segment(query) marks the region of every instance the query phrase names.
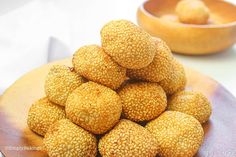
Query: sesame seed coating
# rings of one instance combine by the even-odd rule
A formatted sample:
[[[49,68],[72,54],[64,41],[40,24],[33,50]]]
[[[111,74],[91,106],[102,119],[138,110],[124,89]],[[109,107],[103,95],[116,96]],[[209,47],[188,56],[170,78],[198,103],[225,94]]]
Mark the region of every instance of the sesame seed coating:
[[[122,119],[112,130],[99,140],[99,146],[98,144],[100,154],[104,157],[155,157],[157,154],[157,149],[158,149],[156,140],[155,139],[145,128],[133,122],[128,120]]]
[[[173,59],[173,57],[171,51],[167,45],[164,41],[158,38],[153,38],[153,39],[155,42],[156,47],[155,45],[156,50],[155,55],[153,60],[148,66],[141,69],[128,69],[127,72],[127,76],[133,79],[135,79],[153,82],[158,82],[162,80],[168,76],[169,75],[169,71],[171,71],[171,63]]]
[[[46,134],[44,140],[43,138],[44,145],[49,156],[50,157],[95,157],[97,153],[97,141],[94,135],[93,135],[82,128],[72,123],[70,120],[66,119],[62,119],[51,126]]]
[[[199,92],[187,91],[180,91],[171,96],[170,100],[168,102],[168,110],[177,111],[185,113],[191,115],[197,119],[200,123],[202,123],[206,122],[209,118],[212,112],[211,106],[209,101],[206,96]]]
[[[122,104],[123,113],[124,117],[133,121],[138,121],[136,122],[143,121],[147,121],[155,118],[159,116],[165,109],[167,105],[167,100],[166,95],[164,91],[161,86],[160,86],[156,83],[141,82],[138,82],[134,83],[129,83],[125,85],[122,89],[120,89],[118,93],[121,98]]]
[[[54,123],[59,120],[65,118],[65,112],[64,108],[55,104],[51,102],[45,97],[46,98],[42,98],[33,103],[29,110],[27,120],[28,127],[33,131],[40,135],[44,136],[49,127]]]
[[[78,125],[91,132],[95,134],[100,134],[104,133],[112,128],[119,120],[122,111],[122,107],[121,100],[119,96],[116,92],[109,88],[90,81],[90,82],[85,83],[80,86],[75,90],[72,93],[68,98],[65,109],[67,117],[72,121]]]
[[[203,1],[199,0],[180,0],[176,7],[176,12],[180,21],[183,23],[194,24],[207,24],[208,20],[210,15],[209,10],[206,5],[205,5]]]
[[[166,78],[159,82],[159,83],[162,87],[166,93],[168,95],[172,95],[174,93],[184,89],[186,84],[187,80],[184,68],[182,64],[180,63],[175,59],[173,59],[172,63],[171,61],[172,67],[170,73],[167,78]]]
[[[72,61],[76,71],[81,75],[89,80],[96,82],[111,88],[113,89],[117,89],[122,83],[125,80],[126,76],[126,69],[120,66],[115,62],[112,60],[110,56],[106,54],[102,48],[96,45],[87,45],[89,46],[84,46],[79,49],[74,55]]]
[[[133,69],[139,69],[145,67],[151,63],[154,57],[155,53],[155,44],[152,39],[151,36],[142,29],[131,22],[126,20],[113,20],[115,21],[111,21],[104,26],[101,30],[100,35],[101,33],[101,38],[102,46],[107,54],[109,54],[117,63],[126,68]]]
[[[161,115],[147,124],[146,127],[155,137],[158,142],[159,147],[158,154],[159,156],[164,157],[191,157],[195,155],[198,150],[203,140],[204,134],[203,128],[202,127],[198,120],[191,116],[180,112],[174,111],[166,111]]]
[[[69,94],[75,89],[83,83],[84,81],[81,76],[80,76],[73,71],[73,69],[63,65],[54,65],[50,70],[46,78],[45,85],[45,92],[49,100],[59,105],[64,106],[65,106],[66,101]]]

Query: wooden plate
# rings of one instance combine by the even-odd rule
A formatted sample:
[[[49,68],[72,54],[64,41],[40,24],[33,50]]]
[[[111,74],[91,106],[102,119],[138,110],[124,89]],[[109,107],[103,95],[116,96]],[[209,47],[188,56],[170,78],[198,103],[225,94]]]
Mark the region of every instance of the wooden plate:
[[[64,60],[45,65],[28,73],[15,82],[11,87],[7,89],[0,99],[0,150],[8,157],[16,156],[25,157],[42,157],[47,156],[45,153],[39,150],[42,145],[42,138],[29,130],[26,123],[27,113],[31,104],[36,100],[44,96],[44,79],[50,67],[54,64],[60,64],[71,65],[70,59]],[[210,119],[210,121],[204,124],[205,138],[204,142],[197,155],[199,157],[235,157],[236,155],[236,103],[236,99],[223,87],[218,83],[208,77],[186,67],[186,71],[188,79],[188,83],[187,88],[203,92],[210,100],[213,106],[213,113]]]

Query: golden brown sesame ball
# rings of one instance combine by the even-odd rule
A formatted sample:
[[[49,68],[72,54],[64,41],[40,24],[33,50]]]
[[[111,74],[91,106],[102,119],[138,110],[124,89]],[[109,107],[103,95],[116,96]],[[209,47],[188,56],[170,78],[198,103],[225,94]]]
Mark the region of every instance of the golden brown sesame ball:
[[[191,115],[197,119],[200,123],[202,123],[206,122],[209,118],[211,114],[212,111],[210,103],[207,98],[206,96],[199,92],[187,91],[180,91],[171,96],[170,100],[168,102],[168,110],[177,111],[185,113]]]
[[[111,59],[111,57],[106,54],[102,48],[96,45],[87,45],[89,46],[84,46],[79,49],[74,55],[72,61],[76,71],[83,76],[89,80],[96,82],[111,88],[113,89],[117,89],[122,83],[125,80],[126,76],[126,69],[120,66],[115,62]]]
[[[180,91],[184,89],[187,81],[185,71],[183,65],[176,60],[174,58],[173,61],[171,63],[172,67],[169,73],[168,77],[159,82],[159,83],[162,87],[166,93],[167,95],[171,95],[175,93],[176,92]]]
[[[72,93],[68,98],[66,105],[66,114],[69,119],[78,125],[91,132],[95,134],[100,134],[104,133],[112,128],[119,120],[122,110],[122,106],[120,98],[118,94],[114,91],[109,88],[99,84],[92,82],[88,82],[83,84],[76,89]]]
[[[204,136],[203,128],[202,127],[198,120],[191,116],[180,112],[172,111],[167,111],[162,114],[162,115],[148,123],[146,127],[155,137],[159,145],[159,148],[158,155],[162,157],[191,157],[195,155],[198,150],[203,140]]]
[[[69,94],[75,89],[83,83],[84,81],[81,76],[80,76],[74,72],[74,69],[63,65],[54,65],[50,70],[46,78],[45,85],[45,92],[49,100],[59,105],[64,106],[65,106],[66,101]]]
[[[116,21],[111,21],[104,26],[101,31],[101,38],[102,46],[107,54],[109,54],[117,63],[126,68],[133,69],[139,69],[145,67],[151,63],[154,57],[155,51],[155,45],[150,35],[147,33],[142,29],[131,22],[126,20],[114,20]]]
[[[112,130],[99,140],[99,146],[98,144],[100,154],[104,157],[112,157],[110,156],[119,157],[155,157],[157,154],[157,149],[158,149],[156,140],[155,139],[145,128],[133,122],[128,120],[122,119]]]
[[[183,23],[192,24],[207,24],[210,15],[209,14],[209,10],[205,4],[200,0],[182,0],[177,4],[176,8],[176,12],[180,21]]]
[[[153,39],[155,42],[156,47],[155,45],[156,50],[155,55],[153,60],[148,66],[141,69],[128,69],[127,72],[128,77],[135,79],[153,82],[158,82],[162,80],[167,77],[168,74],[169,76],[169,72],[171,69],[171,63],[173,59],[173,57],[171,51],[167,45],[164,41],[158,38],[153,38]]]
[[[27,123],[29,128],[33,131],[40,135],[44,136],[49,127],[54,123],[59,120],[65,118],[65,112],[64,108],[55,104],[51,102],[45,97],[46,98],[42,98],[33,103],[29,110],[28,114]]]
[[[133,121],[138,121],[136,122],[143,121],[147,121],[155,118],[161,114],[165,109],[167,105],[167,100],[166,95],[164,91],[161,86],[160,87],[157,83],[137,82],[135,83],[130,83],[126,84],[123,88],[120,89],[118,93],[121,98],[122,104],[123,113],[124,117]]]
[[[95,157],[97,153],[97,141],[94,135],[93,135],[82,128],[72,123],[70,120],[66,119],[62,119],[51,126],[46,134],[44,140],[43,138],[44,145],[49,156],[50,157]]]

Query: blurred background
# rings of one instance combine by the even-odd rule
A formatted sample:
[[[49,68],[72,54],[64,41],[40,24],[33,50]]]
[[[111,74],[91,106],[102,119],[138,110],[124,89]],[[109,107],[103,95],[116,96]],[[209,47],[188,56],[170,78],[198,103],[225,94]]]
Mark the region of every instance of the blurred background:
[[[125,19],[130,20],[137,24],[136,15],[137,8],[145,1],[143,0],[0,0],[0,96],[4,91],[4,90],[25,73],[39,66],[49,62],[71,56],[79,47],[88,44],[100,44],[100,29],[108,21],[116,19]],[[236,45],[235,45],[221,53],[211,55],[199,56],[193,56],[175,55],[182,63],[203,73],[211,77],[219,82],[229,90],[232,94],[236,96]],[[235,4],[236,4],[236,0],[227,0]]]

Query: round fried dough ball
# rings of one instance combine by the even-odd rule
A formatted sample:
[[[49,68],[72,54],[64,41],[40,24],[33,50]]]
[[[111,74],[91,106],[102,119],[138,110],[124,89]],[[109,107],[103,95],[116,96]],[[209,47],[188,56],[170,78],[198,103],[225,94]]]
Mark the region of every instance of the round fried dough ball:
[[[180,91],[184,89],[187,81],[185,71],[183,65],[176,60],[174,58],[173,61],[171,63],[172,67],[170,72],[169,70],[169,74],[168,77],[159,82],[159,83],[162,87],[166,93],[167,95],[171,95],[175,93],[176,92]]]
[[[43,140],[44,145],[49,156],[50,157],[95,157],[97,153],[97,142],[96,137],[82,128],[72,123],[70,120],[66,119],[62,119],[51,126],[47,132],[44,139]]]
[[[87,45],[89,46],[84,46],[79,49],[74,55],[72,61],[76,71],[84,77],[88,79],[89,80],[96,82],[111,88],[116,89],[122,84],[126,77],[126,69],[122,67],[112,60],[111,57],[106,54],[102,48],[96,45]]]
[[[133,69],[139,69],[145,67],[151,63],[154,57],[155,53],[155,44],[152,39],[151,36],[142,29],[131,22],[126,20],[114,20],[116,21],[111,21],[104,26],[101,30],[101,38],[102,46],[107,54],[109,54],[117,63],[126,68]]]
[[[77,75],[74,71],[74,69],[63,65],[54,65],[50,70],[46,78],[45,85],[45,92],[49,100],[59,105],[64,106],[65,106],[66,101],[69,94],[75,89],[83,83],[84,81],[81,76]]]
[[[205,4],[200,0],[182,0],[177,4],[176,8],[176,12],[180,21],[183,23],[192,24],[207,24],[208,20],[210,15],[209,10]]]
[[[162,114],[162,115],[148,123],[146,127],[155,137],[159,145],[159,150],[158,155],[162,157],[193,157],[199,149],[204,137],[204,132],[202,127],[198,120],[191,116],[180,112],[172,111],[167,111]]]
[[[177,111],[185,113],[191,115],[197,119],[200,123],[202,123],[206,122],[209,118],[212,112],[211,106],[206,96],[199,92],[187,91],[180,91],[171,96],[170,100],[168,102],[168,110]]]
[[[65,107],[67,117],[73,122],[87,130],[95,134],[102,134],[111,129],[119,120],[122,111],[122,107],[121,100],[118,94],[114,91],[109,88],[99,84],[92,82],[88,82],[83,84],[76,89],[72,93],[68,98],[66,105],[66,109]]]
[[[57,121],[66,117],[64,108],[55,104],[51,102],[45,97],[46,98],[42,98],[33,103],[29,110],[28,114],[27,123],[29,128],[33,131],[40,135],[44,136],[49,127]]]
[[[164,91],[161,86],[160,87],[157,83],[137,82],[135,83],[130,83],[126,84],[123,88],[120,89],[118,93],[121,98],[122,104],[123,113],[124,117],[133,121],[138,121],[136,122],[143,121],[147,121],[155,118],[159,116],[165,109],[167,105],[167,100],[166,95]]]
[[[141,69],[128,69],[127,72],[128,77],[132,78],[130,79],[135,79],[153,82],[158,82],[162,80],[167,77],[168,74],[169,76],[169,72],[171,69],[171,63],[173,59],[173,57],[171,51],[165,42],[159,38],[153,38],[154,42],[155,40],[156,47],[155,45],[156,50],[155,55],[153,60],[148,66]]]
[[[131,121],[124,119],[122,119],[112,130],[99,140],[99,146],[98,144],[100,154],[104,157],[112,157],[110,156],[119,157],[155,157],[157,154],[158,146],[157,148],[157,143],[154,137],[143,127]]]

